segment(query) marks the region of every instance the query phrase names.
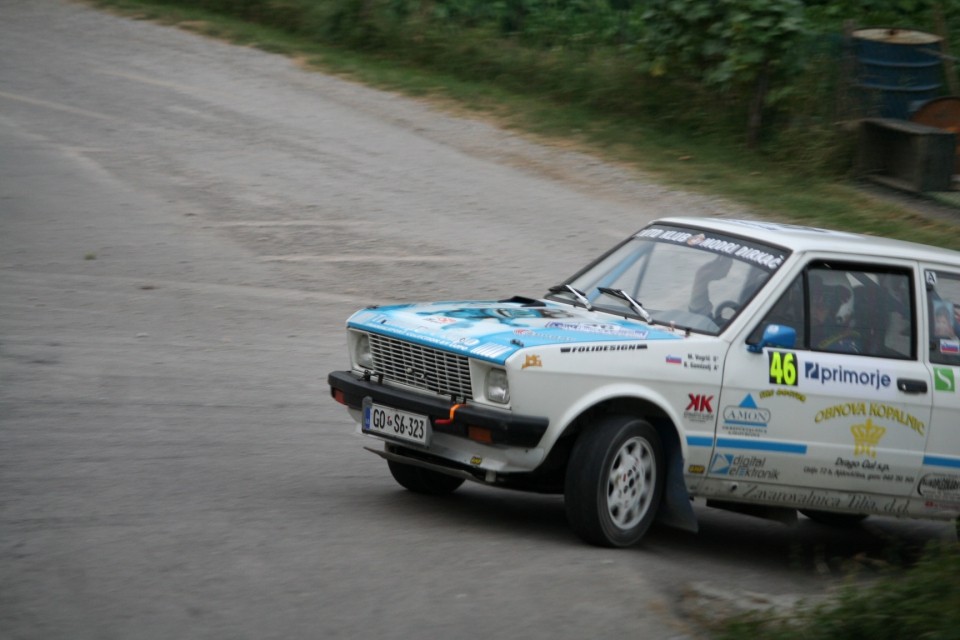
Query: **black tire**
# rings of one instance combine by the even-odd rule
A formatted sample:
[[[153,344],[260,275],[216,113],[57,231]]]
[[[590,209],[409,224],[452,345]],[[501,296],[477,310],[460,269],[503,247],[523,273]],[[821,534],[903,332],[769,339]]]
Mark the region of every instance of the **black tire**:
[[[846,527],[853,526],[858,524],[868,517],[867,514],[862,514],[840,513],[815,510],[799,509],[800,513],[812,520],[821,524],[840,527]]]
[[[412,492],[429,495],[446,495],[453,492],[463,484],[464,479],[444,474],[416,466],[388,460],[388,466],[393,477],[403,487]]]
[[[568,520],[574,531],[586,542],[603,547],[624,547],[634,545],[642,539],[656,516],[663,495],[665,472],[660,436],[648,422],[628,416],[610,416],[584,430],[575,442],[568,464],[565,481],[565,504]]]

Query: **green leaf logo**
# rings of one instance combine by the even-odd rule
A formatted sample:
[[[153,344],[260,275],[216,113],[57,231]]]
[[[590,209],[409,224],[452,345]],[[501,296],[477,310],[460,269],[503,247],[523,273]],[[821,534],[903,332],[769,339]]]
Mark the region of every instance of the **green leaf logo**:
[[[953,368],[935,367],[934,369],[935,383],[935,389],[938,391],[948,391],[952,392],[956,390],[956,385]]]

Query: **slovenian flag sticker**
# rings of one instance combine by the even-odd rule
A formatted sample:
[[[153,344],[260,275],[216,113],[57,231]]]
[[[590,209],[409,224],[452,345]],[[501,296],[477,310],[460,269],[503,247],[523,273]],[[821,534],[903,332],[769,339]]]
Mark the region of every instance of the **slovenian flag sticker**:
[[[682,358],[678,356],[669,355],[667,356],[666,357],[666,363],[671,364],[682,364]]]
[[[956,341],[945,340],[941,340],[939,349],[942,354],[960,354],[960,342]]]

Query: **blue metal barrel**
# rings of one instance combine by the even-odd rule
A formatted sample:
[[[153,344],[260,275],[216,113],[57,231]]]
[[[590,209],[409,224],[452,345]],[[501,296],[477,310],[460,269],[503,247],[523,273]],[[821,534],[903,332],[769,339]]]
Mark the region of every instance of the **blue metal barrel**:
[[[858,65],[857,84],[861,91],[867,115],[907,120],[920,105],[939,95],[943,78],[942,61],[940,54],[940,38],[932,34],[909,30],[873,28],[854,31],[853,36]]]

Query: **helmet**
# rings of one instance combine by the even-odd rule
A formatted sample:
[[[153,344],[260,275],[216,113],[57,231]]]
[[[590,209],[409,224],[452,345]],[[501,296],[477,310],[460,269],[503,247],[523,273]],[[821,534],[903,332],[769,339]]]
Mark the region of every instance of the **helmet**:
[[[823,305],[827,308],[828,319],[837,324],[848,324],[854,312],[854,300],[853,291],[846,272],[819,269],[811,272],[809,280],[811,301],[815,305]]]

